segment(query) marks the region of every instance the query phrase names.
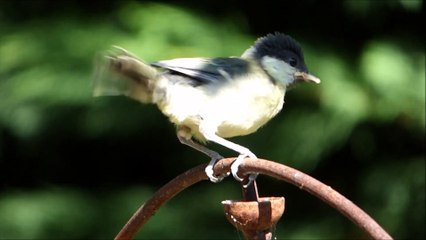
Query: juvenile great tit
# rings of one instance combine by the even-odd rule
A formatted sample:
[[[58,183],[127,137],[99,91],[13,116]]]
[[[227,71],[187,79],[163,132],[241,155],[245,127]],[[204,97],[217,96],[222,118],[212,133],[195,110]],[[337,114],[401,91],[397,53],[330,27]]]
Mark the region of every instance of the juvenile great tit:
[[[143,103],[153,103],[177,126],[177,136],[180,142],[193,148],[209,156],[211,160],[205,170],[206,174],[212,182],[220,182],[225,176],[214,176],[213,167],[217,160],[222,159],[221,155],[199,143],[211,141],[240,153],[230,168],[235,179],[243,181],[237,174],[239,166],[244,158],[257,158],[254,154],[247,148],[230,141],[225,138],[250,134],[254,132],[276,115],[282,109],[286,90],[291,86],[299,82],[309,82],[320,83],[320,79],[310,74],[306,66],[301,48],[297,42],[289,36],[281,33],[273,33],[259,39],[239,57],[205,58],[181,58],[150,63],[146,63],[123,49],[116,47],[115,51],[105,56],[98,62],[93,83],[93,96],[118,95],[124,95]],[[255,178],[256,174],[251,174],[250,182]],[[193,141],[194,137],[199,142]]]

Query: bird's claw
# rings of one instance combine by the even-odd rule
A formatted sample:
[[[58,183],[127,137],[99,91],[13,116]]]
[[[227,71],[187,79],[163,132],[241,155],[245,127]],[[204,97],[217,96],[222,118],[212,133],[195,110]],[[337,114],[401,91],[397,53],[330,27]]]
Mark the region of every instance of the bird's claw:
[[[206,167],[205,172],[211,182],[216,183],[220,182],[221,181],[226,177],[230,175],[230,172],[228,172],[223,175],[215,176],[214,173],[214,167],[217,161],[223,158],[222,156],[218,155],[219,156],[214,156]],[[248,157],[253,159],[257,159],[257,158],[253,153],[249,152],[247,153],[241,153],[235,160],[232,164],[231,167],[231,172],[233,176],[236,180],[240,182],[244,181],[244,179],[239,177],[238,174],[239,167],[244,159],[244,158]],[[243,185],[244,188],[246,188],[255,180],[258,175],[257,173],[253,174],[248,175],[248,183]]]
[[[214,175],[214,167],[217,161],[223,158],[223,157],[219,155],[220,156],[214,157],[213,157],[207,166],[206,165],[205,172],[211,182],[216,183],[220,182],[221,181],[226,177],[230,175],[230,174],[228,171],[226,174],[217,176]]]
[[[232,164],[231,167],[231,172],[233,176],[237,181],[241,182],[245,179],[239,177],[238,174],[238,170],[244,158],[248,157],[253,159],[257,159],[257,158],[253,153],[249,152],[250,153],[241,153]],[[246,188],[255,180],[258,175],[257,173],[255,174],[250,174],[248,178],[249,180],[249,182],[248,183],[243,185],[244,188]]]
[[[258,175],[258,173],[253,173],[255,174],[250,174],[248,178],[249,182],[248,180],[248,183],[244,184],[243,187],[244,188],[246,188],[255,181]]]

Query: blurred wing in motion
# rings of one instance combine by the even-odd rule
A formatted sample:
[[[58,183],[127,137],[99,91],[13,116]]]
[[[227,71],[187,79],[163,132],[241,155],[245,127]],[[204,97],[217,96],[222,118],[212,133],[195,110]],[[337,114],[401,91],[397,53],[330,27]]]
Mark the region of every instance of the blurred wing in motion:
[[[132,83],[127,78],[116,73],[111,67],[111,62],[108,56],[104,54],[99,54],[95,60],[95,68],[94,73],[92,79],[92,91],[94,97],[104,96],[108,96],[129,95],[131,90],[130,90]]]
[[[92,81],[93,93],[94,96],[111,96],[124,95],[145,103],[152,102],[152,84],[150,84],[158,78],[157,69],[142,61],[122,48],[114,47],[113,51],[105,55],[100,55],[96,60],[94,77]]]

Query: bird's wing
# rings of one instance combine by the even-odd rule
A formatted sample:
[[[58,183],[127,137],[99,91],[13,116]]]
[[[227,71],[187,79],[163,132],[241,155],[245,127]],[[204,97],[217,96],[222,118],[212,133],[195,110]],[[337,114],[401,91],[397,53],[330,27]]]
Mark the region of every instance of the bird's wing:
[[[245,60],[240,58],[234,57],[230,57],[228,58],[182,58],[162,61],[151,63],[151,65],[169,70],[172,73],[177,73],[188,77],[196,81],[200,84],[206,84],[225,81],[233,79],[239,75],[241,75],[248,71],[249,63]]]

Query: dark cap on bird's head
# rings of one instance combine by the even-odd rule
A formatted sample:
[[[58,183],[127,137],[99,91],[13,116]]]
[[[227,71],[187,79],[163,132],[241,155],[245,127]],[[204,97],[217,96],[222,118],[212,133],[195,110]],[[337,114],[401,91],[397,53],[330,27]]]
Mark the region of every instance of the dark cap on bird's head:
[[[294,75],[295,80],[300,80],[302,81],[319,83],[320,81],[318,78],[310,74],[304,60],[303,52],[301,47],[298,42],[291,37],[282,33],[276,32],[273,34],[269,34],[265,36],[258,39],[251,48],[248,49],[243,55],[243,57],[249,57],[254,59],[260,63],[264,57],[269,57],[277,59],[282,61],[286,63],[297,70]]]
[[[254,47],[257,50],[254,57],[259,59],[266,56],[274,57],[278,59],[283,60],[294,67],[295,67],[302,71],[308,71],[308,70],[304,62],[304,58],[302,50],[299,44],[294,39],[287,35],[280,33],[273,34],[269,34],[264,37],[260,38],[255,42]]]

